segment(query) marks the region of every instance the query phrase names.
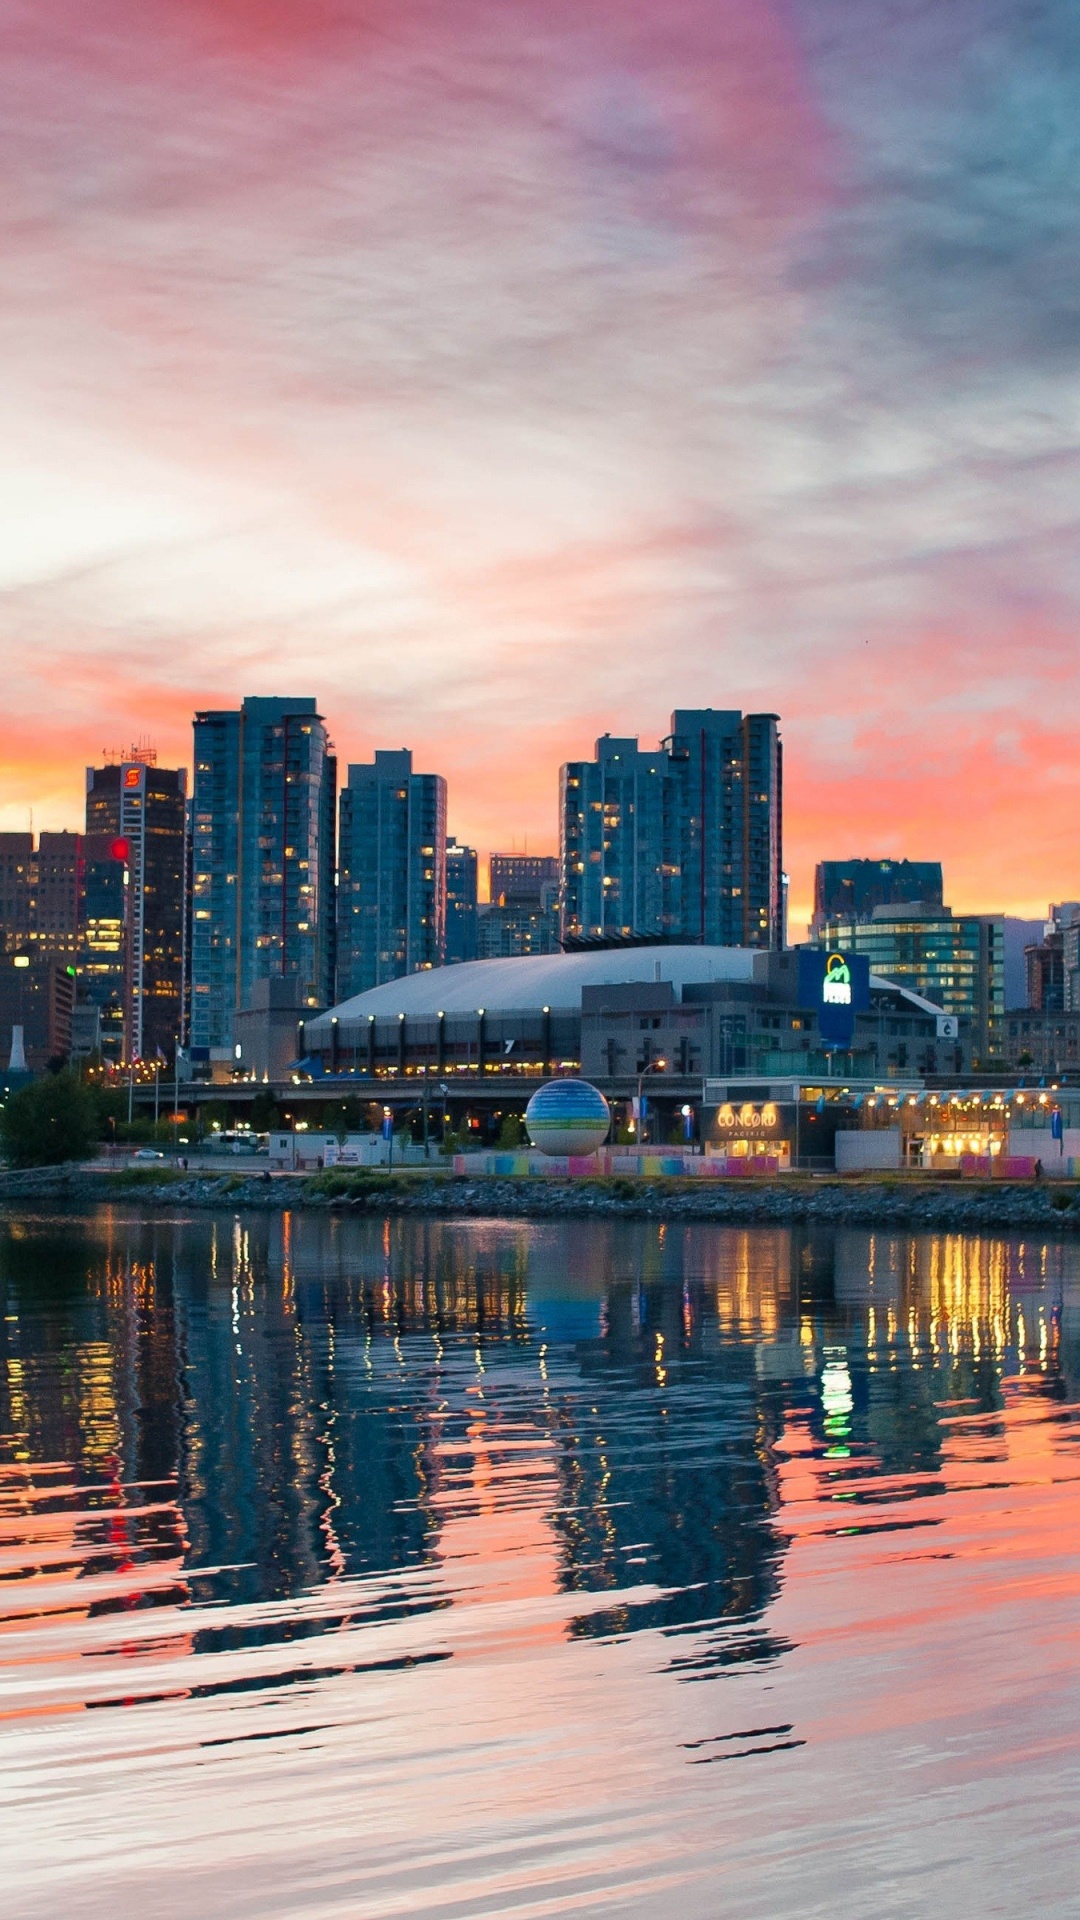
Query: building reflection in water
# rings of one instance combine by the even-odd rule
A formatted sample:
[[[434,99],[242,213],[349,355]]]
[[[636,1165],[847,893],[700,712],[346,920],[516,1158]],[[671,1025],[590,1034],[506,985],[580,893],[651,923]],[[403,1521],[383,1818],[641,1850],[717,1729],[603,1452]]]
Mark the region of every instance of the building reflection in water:
[[[982,1453],[1019,1444],[1001,1417],[1006,1395],[1075,1398],[1080,1358],[1076,1253],[1059,1245],[957,1237],[600,1223],[376,1223],[315,1216],[135,1221],[108,1214],[68,1222],[8,1221],[0,1234],[0,1514],[43,1612],[88,1612],[202,1601],[224,1604],[219,1623],[193,1640],[219,1650],[283,1630],[231,1619],[227,1603],[282,1600],[341,1582],[343,1615],[356,1577],[426,1572],[423,1604],[435,1609],[457,1598],[571,1596],[547,1629],[581,1637],[655,1628],[667,1636],[671,1669],[689,1678],[782,1652],[766,1625],[787,1552],[784,1508],[807,1484],[866,1505],[875,1476],[884,1502],[897,1476],[938,1474],[956,1414],[979,1415]],[[288,1633],[326,1630],[326,1613]]]

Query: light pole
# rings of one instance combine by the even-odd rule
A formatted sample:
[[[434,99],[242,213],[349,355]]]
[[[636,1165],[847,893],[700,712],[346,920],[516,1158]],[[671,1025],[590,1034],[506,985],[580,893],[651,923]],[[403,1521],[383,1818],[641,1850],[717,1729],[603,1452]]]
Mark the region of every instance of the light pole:
[[[650,1074],[661,1073],[666,1069],[667,1063],[665,1059],[661,1058],[648,1064],[639,1072],[637,1084],[638,1088],[637,1102],[638,1108],[638,1145],[645,1146],[645,1118],[643,1100],[643,1083]]]

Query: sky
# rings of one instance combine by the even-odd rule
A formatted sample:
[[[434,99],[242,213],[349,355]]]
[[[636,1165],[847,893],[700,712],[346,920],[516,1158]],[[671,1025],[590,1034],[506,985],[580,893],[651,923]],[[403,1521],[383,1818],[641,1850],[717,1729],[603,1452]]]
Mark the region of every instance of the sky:
[[[814,860],[858,855],[942,858],[953,906],[1041,915],[1049,899],[1080,897],[1080,649],[1080,12],[1064,0],[439,0],[49,0],[0,0],[0,490],[0,828],[79,826],[84,768],[105,750],[151,741],[164,765],[189,763],[191,712],[256,693],[316,694],[343,762],[406,744],[419,768],[447,775],[451,832],[481,847],[556,848],[558,767],[610,729],[656,744],[675,706],[738,707],[781,715],[793,927],[809,911]]]

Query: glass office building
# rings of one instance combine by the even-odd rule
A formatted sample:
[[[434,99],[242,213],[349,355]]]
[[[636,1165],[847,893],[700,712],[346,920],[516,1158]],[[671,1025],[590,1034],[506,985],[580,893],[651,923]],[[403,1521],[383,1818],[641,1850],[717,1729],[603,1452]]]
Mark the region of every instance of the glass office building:
[[[458,843],[454,837],[448,835],[446,843],[446,918],[445,965],[458,964],[477,958],[478,916],[478,857],[476,849]]]
[[[255,981],[285,977],[296,978],[301,1008],[323,1007],[333,999],[336,762],[314,698],[247,698],[239,710],[203,711],[195,715],[192,821],[191,1044],[195,1050],[233,1045],[235,1012],[252,1004]]]
[[[389,980],[444,964],[446,945],[446,782],[440,775],[413,773],[411,751],[377,751],[371,763],[350,764],[340,800],[337,961],[337,999],[343,1000]]]
[[[678,710],[671,717],[671,732],[656,751],[640,751],[637,739],[606,736],[597,742],[595,760],[566,763],[560,776],[562,937],[572,941],[661,935],[680,942],[778,949],[783,943],[782,756],[777,717],[722,710]]]

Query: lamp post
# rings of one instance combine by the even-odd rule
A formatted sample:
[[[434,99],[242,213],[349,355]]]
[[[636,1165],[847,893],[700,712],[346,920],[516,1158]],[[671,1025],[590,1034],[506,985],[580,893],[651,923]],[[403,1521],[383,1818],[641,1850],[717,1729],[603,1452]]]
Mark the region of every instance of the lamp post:
[[[19,1033],[23,1048],[25,1066],[25,1023],[24,1000],[24,976],[31,963],[28,955],[19,954],[14,957],[13,965],[17,973],[18,1001],[18,1017]],[[14,1034],[12,1040],[12,1050],[14,1053]]]
[[[645,1143],[645,1123],[643,1101],[643,1083],[650,1074],[656,1074],[664,1072],[668,1063],[665,1059],[661,1058],[647,1065],[638,1074],[637,1086],[638,1124],[639,1128],[638,1139],[638,1144],[643,1147]]]

